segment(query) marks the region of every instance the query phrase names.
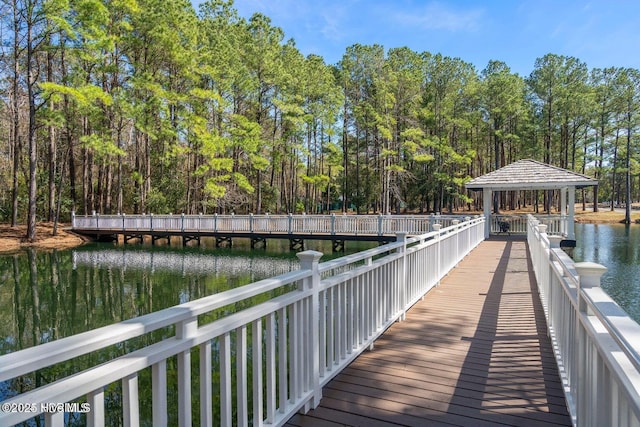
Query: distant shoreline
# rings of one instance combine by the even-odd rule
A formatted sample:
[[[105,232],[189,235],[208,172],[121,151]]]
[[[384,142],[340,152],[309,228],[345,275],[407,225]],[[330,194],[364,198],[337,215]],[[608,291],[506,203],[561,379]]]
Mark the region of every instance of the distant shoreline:
[[[53,223],[39,223],[36,228],[36,242],[30,242],[26,241],[26,225],[20,225],[12,228],[9,224],[0,224],[0,255],[4,255],[14,253],[29,248],[34,248],[40,250],[67,249],[79,246],[88,241],[87,239],[74,233],[69,231],[70,224],[58,224],[57,235],[53,236]]]

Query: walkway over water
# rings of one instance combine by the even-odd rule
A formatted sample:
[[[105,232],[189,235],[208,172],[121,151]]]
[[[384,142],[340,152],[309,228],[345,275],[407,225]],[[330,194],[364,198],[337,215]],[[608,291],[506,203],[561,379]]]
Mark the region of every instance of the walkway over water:
[[[251,248],[265,246],[267,239],[290,239],[292,249],[304,249],[304,240],[332,240],[334,250],[343,250],[345,240],[370,241],[386,243],[395,241],[398,231],[412,235],[419,235],[433,231],[436,224],[444,227],[470,220],[470,216],[456,215],[292,215],[183,215],[106,215],[78,216],[72,214],[72,228],[74,232],[93,237],[99,240],[117,240],[117,235],[122,235],[125,242],[132,240],[142,241],[145,236],[150,236],[153,244],[156,240],[165,239],[171,242],[171,237],[181,237],[183,245],[192,240],[199,242],[202,237],[212,237],[216,239],[216,246],[232,246],[232,238],[247,238],[251,240]]]
[[[111,325],[0,356],[0,382],[11,381],[21,387],[22,378],[63,362],[140,338],[145,338],[141,346],[108,359],[93,358],[98,364],[20,393],[1,402],[8,411],[0,411],[0,425],[13,425],[38,418],[47,427],[65,427],[65,413],[50,409],[49,402],[86,402],[92,410],[82,415],[88,426],[110,425],[112,419],[123,420],[124,426],[213,425],[333,426],[444,425],[574,425],[582,427],[623,426],[640,427],[640,326],[626,315],[599,286],[605,267],[590,262],[574,263],[559,246],[563,236],[549,236],[546,225],[529,215],[527,222],[527,243],[511,236],[485,241],[485,217],[466,220],[413,238],[399,232],[396,242],[321,263],[321,252],[302,251],[298,270]],[[121,407],[108,412],[112,386],[121,387]],[[160,341],[147,341],[145,336],[157,330]]]
[[[374,350],[363,353],[352,364],[325,386],[320,406],[304,415],[295,415],[287,426],[327,426],[361,425],[372,426],[405,425],[409,426],[442,425],[478,426],[493,425],[535,426],[540,425],[571,425],[558,372],[546,329],[544,313],[539,299],[526,243],[521,237],[504,237],[486,241],[473,251],[434,289],[408,312],[406,320],[392,326],[376,341]]]

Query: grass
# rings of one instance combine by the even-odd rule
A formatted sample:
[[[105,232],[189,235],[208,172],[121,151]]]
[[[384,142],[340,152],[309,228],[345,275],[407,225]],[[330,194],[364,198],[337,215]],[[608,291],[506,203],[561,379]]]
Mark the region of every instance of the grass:
[[[612,211],[608,209],[601,209],[597,212],[576,210],[576,222],[593,223],[622,223],[625,217],[625,212],[620,210]],[[631,210],[631,221],[632,223],[640,221],[640,211],[636,210]]]

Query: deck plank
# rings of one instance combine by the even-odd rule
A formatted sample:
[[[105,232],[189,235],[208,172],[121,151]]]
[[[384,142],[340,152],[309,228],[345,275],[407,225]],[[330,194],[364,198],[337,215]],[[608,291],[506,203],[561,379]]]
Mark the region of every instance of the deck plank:
[[[525,241],[506,237],[484,241],[432,291],[409,311],[405,321],[393,325],[376,341],[374,350],[363,353],[323,389],[323,398],[317,409],[292,417],[286,425],[293,427],[374,426],[470,426],[567,426],[571,425],[550,341],[547,336],[543,311],[539,301]]]

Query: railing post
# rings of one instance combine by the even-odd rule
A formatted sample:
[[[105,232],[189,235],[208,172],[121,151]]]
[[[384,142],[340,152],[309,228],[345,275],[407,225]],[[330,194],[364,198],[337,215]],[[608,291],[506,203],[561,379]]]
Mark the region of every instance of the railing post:
[[[254,218],[253,213],[250,213],[249,216],[249,222],[250,230],[248,230],[252,233],[254,230]]]
[[[153,231],[153,218],[154,214],[152,213],[150,213],[150,231]]]
[[[378,216],[378,236],[381,236],[383,233],[383,216],[384,215],[380,214]]]
[[[554,299],[554,293],[553,289],[554,285],[553,281],[554,277],[554,249],[559,249],[562,236],[557,236],[547,236],[549,241],[549,252],[547,258],[540,260],[541,268],[545,269],[548,279],[543,283],[539,283],[539,287],[544,290],[544,298],[540,298],[543,306],[546,310],[548,327],[547,330],[547,334],[550,338],[550,328],[556,328],[555,319],[552,314],[554,309],[555,300]],[[561,327],[559,324],[557,327]]]
[[[86,398],[88,403],[90,404],[91,411],[86,414],[87,418],[86,417],[87,427],[93,427],[105,424],[104,423],[105,416],[104,403],[104,391],[101,387],[100,389],[94,391],[87,394]]]
[[[125,221],[126,215],[123,211],[122,216],[122,225],[123,233],[126,229]]]
[[[336,233],[335,225],[336,221],[335,213],[332,213],[331,216],[331,222],[330,220],[331,226],[331,235],[335,235]]]
[[[469,253],[470,253],[472,246],[472,233],[471,228],[468,223],[472,220],[470,216],[466,216],[465,218],[464,216],[464,220],[467,224],[467,230],[466,234],[467,238],[467,242],[465,252],[465,256]]]
[[[187,427],[192,425],[191,396],[191,350],[189,349],[177,355],[177,360],[178,370],[177,374],[178,378],[178,425],[181,427]],[[179,340],[185,340],[194,337],[197,333],[198,328],[197,319],[192,318],[176,324],[176,338]]]
[[[407,296],[408,292],[407,287],[407,270],[406,247],[407,232],[398,232],[396,235],[396,242],[403,242],[403,246],[398,248],[397,252],[402,254],[402,256],[398,273],[398,291],[397,295],[398,299],[398,309],[403,311],[398,320],[403,322],[406,318],[406,313],[405,308],[407,304]]]
[[[292,234],[293,218],[293,217],[292,213],[289,213],[288,216],[288,234]]]
[[[217,226],[218,224],[218,212],[214,213],[214,230],[212,231],[217,232],[218,230]]]
[[[319,404],[322,397],[322,389],[319,382],[320,372],[320,366],[319,361],[320,351],[326,351],[319,348],[319,300],[320,274],[318,269],[319,261],[323,254],[316,251],[306,251],[296,254],[300,261],[301,270],[310,270],[313,274],[301,282],[300,286],[300,290],[312,290],[310,312],[306,324],[308,328],[306,331],[308,343],[307,348],[310,353],[306,359],[309,364],[308,370],[310,378],[305,379],[305,381],[313,391],[313,398],[310,404],[310,409],[315,409]]]
[[[578,263],[575,263],[575,268],[579,278],[579,284],[580,290],[591,288],[600,287],[602,275],[608,270],[605,266],[591,262],[582,262]],[[587,312],[586,305],[582,296],[582,292],[580,292],[579,307],[581,312]]]
[[[197,231],[199,232],[201,231],[201,227],[202,217],[203,213],[201,212],[200,211],[198,218],[198,226]]]
[[[74,229],[76,228],[75,219],[75,211],[72,211],[71,214],[71,221],[72,229]]]
[[[456,232],[455,239],[455,263],[454,267],[457,267],[460,258],[459,255],[459,229],[458,224],[461,222],[455,218],[453,221],[452,219],[452,225],[456,227],[455,234]]]
[[[440,268],[441,260],[441,242],[440,244],[441,237],[440,232],[441,224],[433,224],[432,226],[433,230],[437,233],[435,237],[437,241],[436,248],[436,269],[437,279],[436,284],[439,285],[440,283],[440,274],[441,266]]]
[[[598,378],[598,362],[588,355],[591,350],[588,341],[588,334],[580,319],[576,323],[578,329],[576,333],[577,345],[577,373],[575,394],[576,412],[576,425],[596,425],[598,414],[606,413],[606,408],[601,407],[606,401],[593,395],[592,390],[596,390],[601,385],[597,384]],[[589,315],[589,309],[583,293],[583,289],[600,287],[601,277],[608,269],[600,264],[589,262],[582,262],[573,264],[579,277],[578,284],[578,303],[579,315]]]
[[[548,283],[549,279],[550,279],[549,275],[550,273],[549,268],[545,268],[548,262],[549,254],[544,244],[543,245],[543,240],[546,235],[547,225],[540,223],[537,225],[538,231],[539,249],[537,257],[538,261],[538,271],[540,272],[541,276],[540,280],[544,283]]]
[[[135,373],[121,379],[122,387],[123,425],[125,427],[135,427],[139,426],[139,390],[138,375]]]
[[[184,224],[185,214],[183,213],[181,213],[181,232],[184,233],[185,227],[184,229]]]
[[[152,374],[152,422],[154,426],[165,427],[168,425],[167,405],[167,366],[166,359],[165,359],[153,365],[151,369]]]

